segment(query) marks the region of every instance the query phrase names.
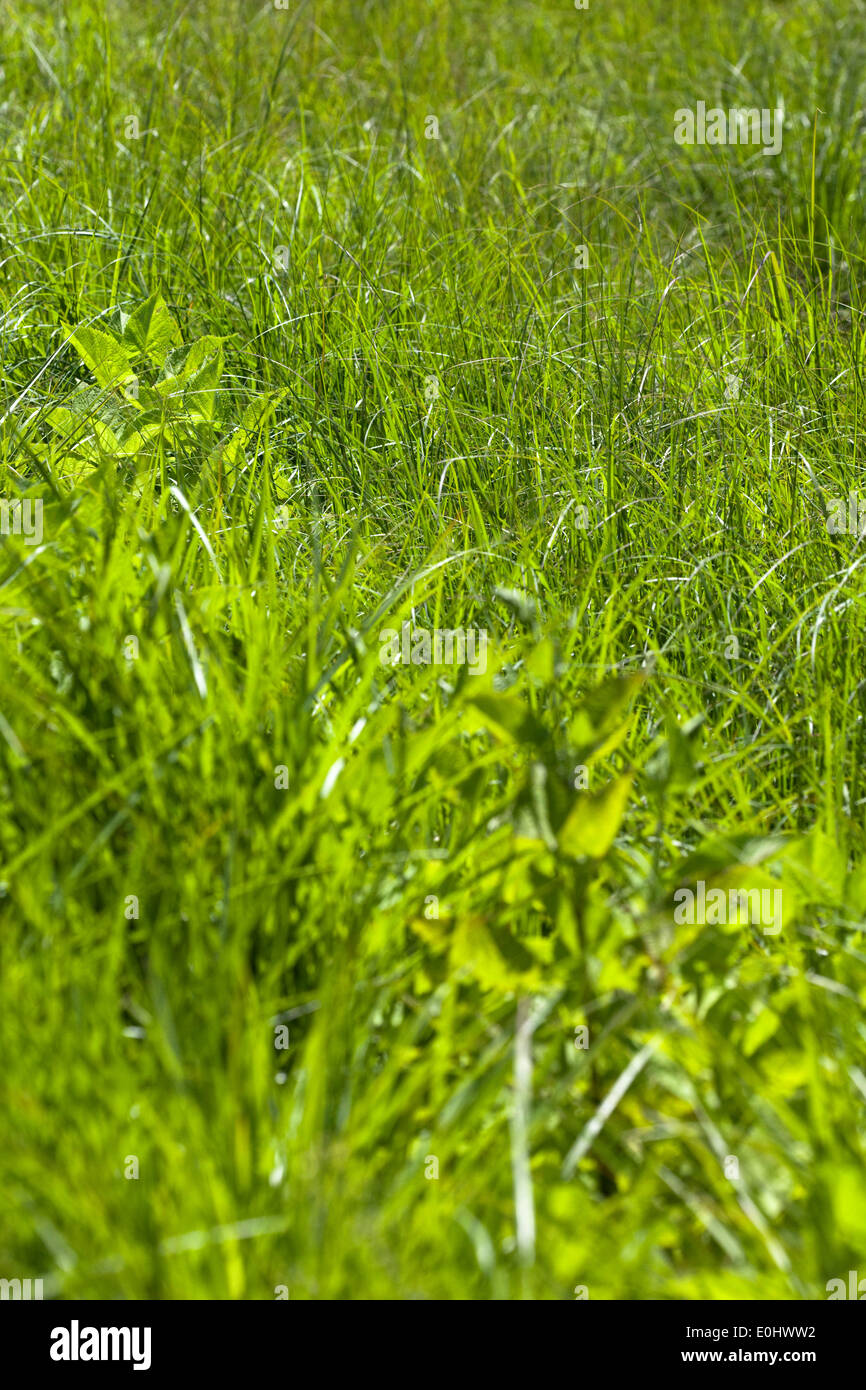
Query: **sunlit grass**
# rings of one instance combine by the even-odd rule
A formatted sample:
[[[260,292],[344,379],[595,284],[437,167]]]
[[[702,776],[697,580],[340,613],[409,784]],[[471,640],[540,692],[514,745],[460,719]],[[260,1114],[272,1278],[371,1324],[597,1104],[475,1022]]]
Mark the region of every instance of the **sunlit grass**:
[[[0,498],[42,500],[42,538],[0,535],[0,1191],[0,1277],[43,1276],[52,1297],[555,1298],[824,1297],[826,1281],[866,1260],[863,875],[863,541],[826,521],[860,484],[864,345],[861,162],[864,5],[728,6],[395,3],[146,7],[76,1],[0,8],[4,33],[0,245]],[[673,111],[696,100],[786,109],[783,153],[674,145]],[[730,887],[783,886],[784,929],[673,923],[673,891],[702,879]],[[381,632],[404,624],[489,633],[488,669],[380,664]]]

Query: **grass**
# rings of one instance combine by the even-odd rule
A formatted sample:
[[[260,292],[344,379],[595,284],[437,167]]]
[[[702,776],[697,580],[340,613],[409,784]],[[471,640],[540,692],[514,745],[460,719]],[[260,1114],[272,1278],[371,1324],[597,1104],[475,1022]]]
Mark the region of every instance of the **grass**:
[[[146,5],[3,3],[0,497],[42,502],[42,538],[0,534],[0,1191],[0,1276],[44,1278],[46,1295],[64,1298],[824,1298],[827,1281],[865,1264],[864,543],[827,522],[860,481],[866,332],[862,217],[864,4],[779,5],[440,3]],[[674,111],[706,104],[785,108],[783,152],[674,144]],[[674,922],[674,891],[702,879],[716,886],[783,889],[783,928]],[[381,632],[404,624],[488,633],[487,669],[380,663]]]

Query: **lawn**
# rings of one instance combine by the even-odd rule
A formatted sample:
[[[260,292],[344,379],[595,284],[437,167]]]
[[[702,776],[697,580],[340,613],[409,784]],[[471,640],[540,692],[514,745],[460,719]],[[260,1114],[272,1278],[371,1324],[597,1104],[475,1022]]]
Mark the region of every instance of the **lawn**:
[[[825,1299],[828,1281],[866,1270],[866,855],[864,448],[866,3],[570,0],[338,0],[0,3],[0,1277],[42,1278],[46,1299]],[[676,114],[698,107],[775,112],[781,146],[680,142]]]

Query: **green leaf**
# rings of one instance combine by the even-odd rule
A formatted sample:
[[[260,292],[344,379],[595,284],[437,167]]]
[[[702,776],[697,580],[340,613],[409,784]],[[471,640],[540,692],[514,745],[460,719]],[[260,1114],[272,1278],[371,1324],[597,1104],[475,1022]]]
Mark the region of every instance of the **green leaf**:
[[[159,291],[135,309],[126,321],[123,332],[123,342],[125,347],[132,349],[162,366],[170,349],[180,343],[179,331]]]
[[[185,365],[185,373],[189,373],[185,389],[185,402],[193,408],[209,421],[213,421],[216,413],[216,389],[223,373],[224,362],[222,340],[208,340],[204,340],[193,346]]]
[[[546,639],[535,646],[526,658],[525,669],[543,685],[548,685],[552,683],[555,677],[555,648],[552,641]]]
[[[506,693],[482,693],[467,698],[467,709],[476,712],[477,726],[487,729],[501,740],[524,747],[543,747],[548,741],[546,730],[534,716],[524,701],[518,696]]]
[[[544,764],[536,761],[530,765],[528,786],[520,796],[515,812],[514,830],[517,838],[542,841],[549,850],[556,851],[557,841],[550,824],[550,814],[547,795],[548,771]]]
[[[498,992],[516,989],[532,990],[542,988],[543,977],[535,961],[517,940],[504,931],[489,928],[476,918],[459,922],[451,938],[450,961],[453,970],[467,969],[483,989],[490,989]]]
[[[781,1021],[775,1011],[768,1007],[762,1007],[755,1018],[750,1022],[743,1036],[741,1044],[741,1050],[744,1056],[750,1057],[770,1038],[775,1034]]]
[[[745,832],[709,835],[696,849],[679,863],[672,878],[672,886],[686,885],[700,878],[706,879],[738,866],[754,867],[766,861],[775,859],[791,842],[791,838],[783,835],[761,836]]]
[[[578,797],[558,833],[559,850],[571,857],[601,858],[607,853],[616,835],[624,815],[632,783],[631,774],[624,774],[598,793]]]
[[[80,429],[82,425],[92,425],[95,419],[109,427],[119,438],[127,426],[130,417],[137,408],[137,404],[122,400],[113,394],[109,395],[95,386],[85,386],[77,389],[63,399],[46,417],[56,429],[71,432]]]
[[[611,678],[582,698],[569,725],[569,739],[583,760],[592,755],[600,756],[613,750],[623,738],[628,729],[627,714],[634,696],[646,679],[644,673],[638,672]]]
[[[131,362],[123,346],[110,335],[102,330],[85,324],[73,330],[67,324],[66,329],[70,336],[70,341],[84,364],[94,375],[99,385],[106,389],[120,386],[134,379]]]
[[[234,466],[242,456],[244,448],[253,440],[268,418],[279,404],[288,394],[288,388],[280,388],[250,402],[244,410],[240,424],[225,447],[224,456],[226,463]]]
[[[86,420],[73,411],[63,407],[56,407],[45,416],[50,425],[59,432],[70,437],[74,434],[80,436],[83,444],[76,443],[74,447],[79,451],[93,454],[93,450],[87,450],[87,440],[88,434],[95,438],[100,448],[110,453],[117,453],[119,446],[118,438],[108,424],[96,416],[92,416]]]
[[[837,1238],[856,1249],[866,1249],[866,1194],[864,1190],[862,1170],[852,1164],[841,1166],[837,1164],[827,1164],[824,1179],[832,1198],[834,1220],[833,1229]]]

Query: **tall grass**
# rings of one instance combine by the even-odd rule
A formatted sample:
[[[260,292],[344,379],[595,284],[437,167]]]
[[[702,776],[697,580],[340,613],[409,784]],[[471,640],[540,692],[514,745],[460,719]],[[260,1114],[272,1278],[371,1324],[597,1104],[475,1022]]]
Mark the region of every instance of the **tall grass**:
[[[860,482],[863,387],[862,4],[736,5],[431,2],[145,5],[72,0],[3,7],[0,497],[42,502],[43,539],[0,534],[0,1192],[0,1276],[43,1276],[52,1296],[132,1298],[814,1298],[866,1255],[863,874],[863,540],[826,524]],[[785,108],[783,153],[674,144],[674,110],[696,102]],[[673,923],[673,892],[702,878],[725,887],[783,886],[784,928]],[[488,668],[381,665],[381,632],[403,624],[489,633]]]

